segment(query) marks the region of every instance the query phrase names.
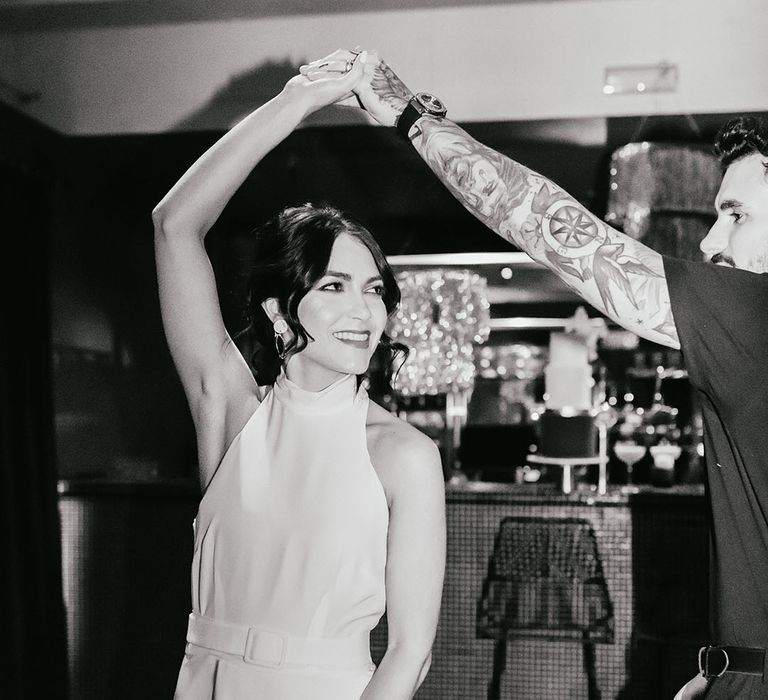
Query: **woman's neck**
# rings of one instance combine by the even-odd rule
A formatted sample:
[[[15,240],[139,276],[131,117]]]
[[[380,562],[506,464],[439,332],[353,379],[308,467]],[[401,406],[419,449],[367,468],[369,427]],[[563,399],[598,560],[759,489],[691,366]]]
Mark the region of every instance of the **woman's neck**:
[[[325,389],[340,379],[349,375],[337,371],[322,367],[315,366],[310,368],[303,365],[302,363],[292,362],[293,358],[289,358],[285,365],[284,371],[287,379],[297,386],[306,391],[318,392]]]

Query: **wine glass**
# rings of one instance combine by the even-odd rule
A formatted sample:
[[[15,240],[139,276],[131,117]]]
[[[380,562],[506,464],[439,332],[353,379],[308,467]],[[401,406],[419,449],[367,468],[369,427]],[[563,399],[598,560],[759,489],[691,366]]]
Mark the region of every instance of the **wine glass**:
[[[648,447],[636,443],[632,441],[617,441],[614,445],[614,454],[620,461],[626,465],[627,469],[627,485],[632,486],[632,471],[634,464],[641,460],[646,453]]]

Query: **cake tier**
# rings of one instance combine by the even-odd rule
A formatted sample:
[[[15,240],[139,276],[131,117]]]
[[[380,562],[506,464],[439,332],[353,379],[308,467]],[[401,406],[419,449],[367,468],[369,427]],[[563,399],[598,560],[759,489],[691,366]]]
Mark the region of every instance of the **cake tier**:
[[[597,428],[593,417],[587,413],[582,413],[570,416],[566,416],[554,411],[546,411],[540,416],[538,424],[539,445],[537,455],[551,457],[592,457],[597,455]]]

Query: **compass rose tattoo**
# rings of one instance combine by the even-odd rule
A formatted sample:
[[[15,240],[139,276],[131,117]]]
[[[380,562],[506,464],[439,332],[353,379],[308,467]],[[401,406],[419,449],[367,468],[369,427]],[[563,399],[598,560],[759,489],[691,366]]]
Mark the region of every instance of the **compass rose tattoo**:
[[[644,325],[642,314],[637,314],[650,281],[663,281],[663,271],[659,265],[650,265],[629,251],[625,241],[634,243],[633,239],[609,238],[609,228],[561,190],[540,177],[540,189],[532,201],[527,223],[544,243],[543,254],[550,267],[562,277],[567,275],[582,283],[591,282],[596,288],[601,303],[596,306],[613,317],[623,319],[627,313],[633,316],[635,325]],[[577,286],[576,291],[586,296],[586,290]]]
[[[586,216],[584,212],[567,201],[555,201],[543,215],[541,228],[544,239],[558,255],[569,258],[579,258],[593,254],[605,241],[607,237],[605,230],[601,230],[591,218]]]

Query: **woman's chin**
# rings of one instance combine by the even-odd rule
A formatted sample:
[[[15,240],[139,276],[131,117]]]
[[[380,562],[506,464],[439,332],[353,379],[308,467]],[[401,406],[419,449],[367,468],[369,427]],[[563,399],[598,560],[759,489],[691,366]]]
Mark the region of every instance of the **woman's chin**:
[[[337,370],[338,371],[345,374],[352,374],[359,375],[364,373],[368,370],[369,364],[368,362],[350,362],[340,366]]]
[[[335,374],[339,375],[346,374],[362,375],[368,371],[370,363],[370,358],[367,352],[356,351],[352,353],[343,351],[332,357],[328,356],[322,357],[310,357],[300,353],[288,361],[293,365],[292,369],[305,376],[314,376]]]

